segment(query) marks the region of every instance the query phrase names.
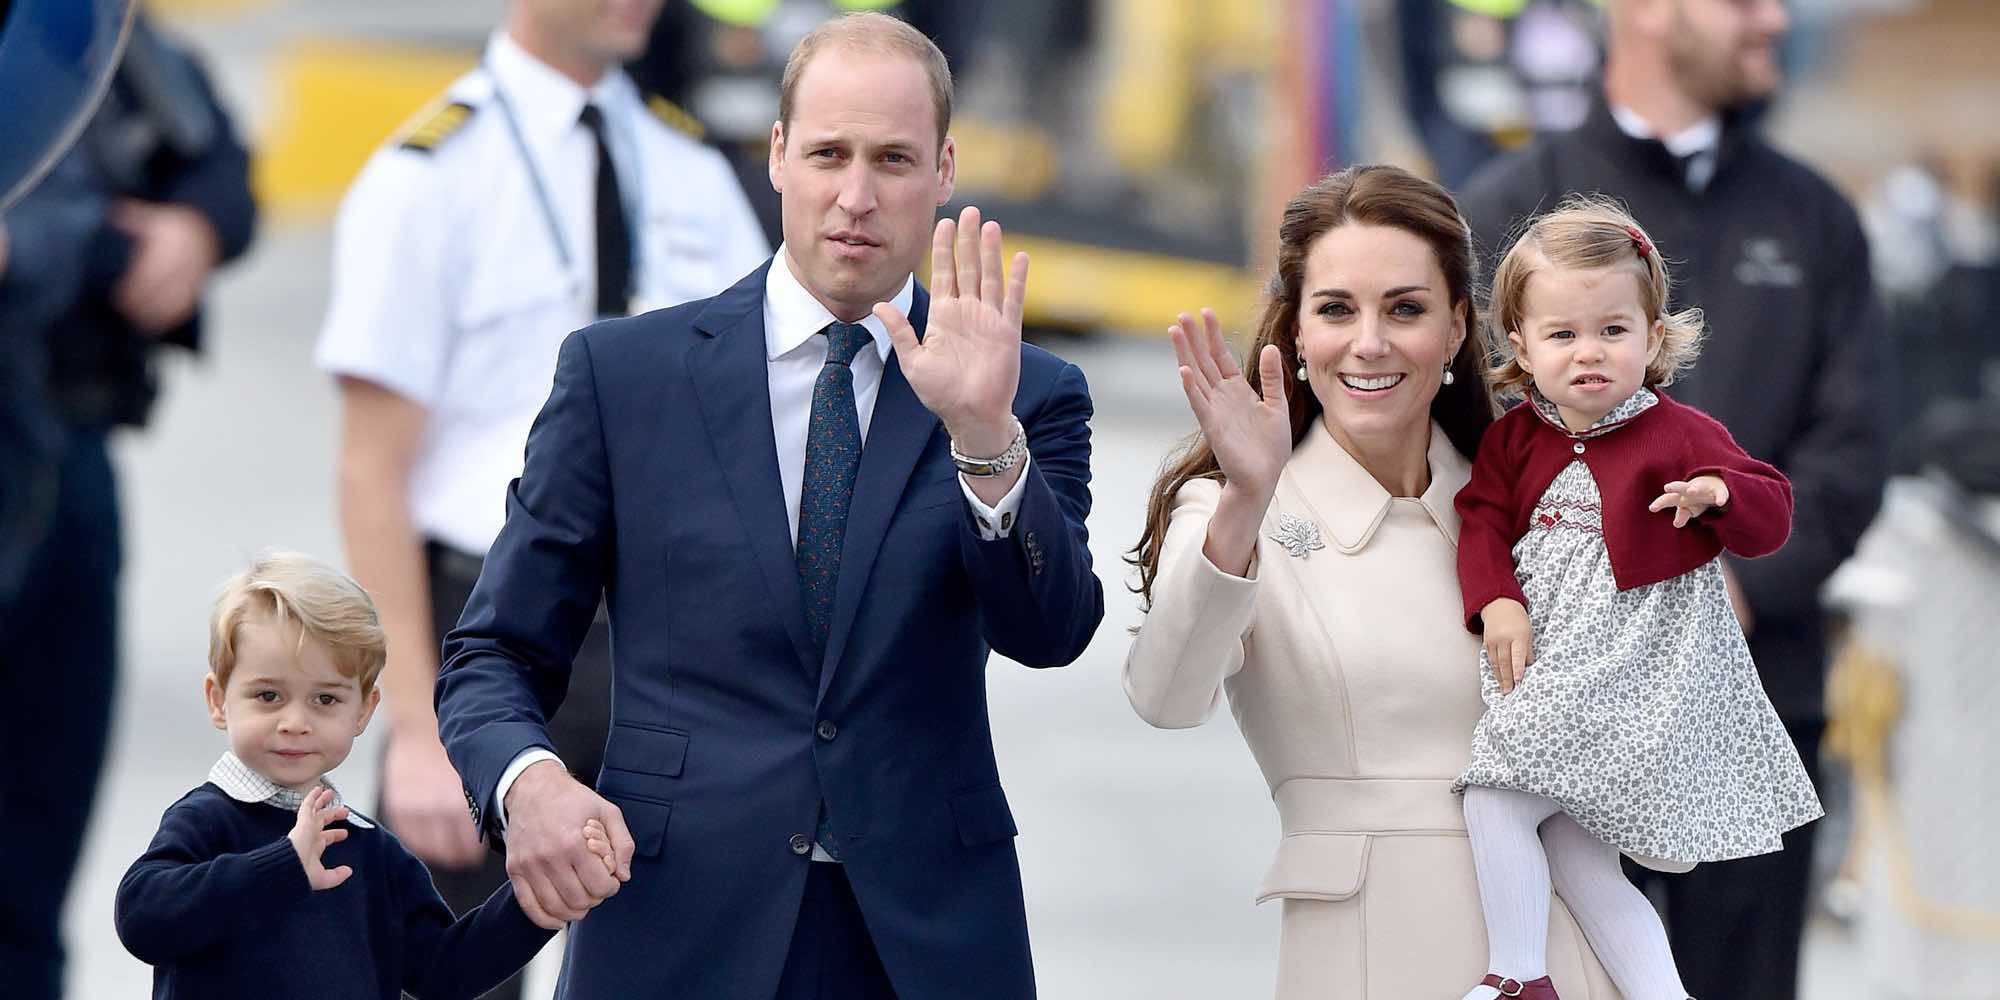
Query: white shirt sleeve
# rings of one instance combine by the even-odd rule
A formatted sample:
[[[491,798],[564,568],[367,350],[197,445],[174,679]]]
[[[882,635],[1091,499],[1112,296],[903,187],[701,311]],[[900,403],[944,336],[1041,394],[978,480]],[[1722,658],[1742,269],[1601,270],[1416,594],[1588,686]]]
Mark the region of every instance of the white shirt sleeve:
[[[316,365],[331,374],[351,376],[380,385],[430,408],[438,398],[453,337],[447,245],[451,229],[433,155],[391,148],[377,152],[351,187],[341,207],[335,226],[329,307],[315,353]]]
[[[1008,538],[1020,506],[1032,460],[1031,456],[1025,456],[1021,466],[1021,474],[1007,493],[992,507],[987,507],[972,490],[968,477],[961,473],[958,478],[963,492],[972,509],[975,529],[983,542]]]
[[[495,819],[503,835],[507,826],[505,807],[506,796],[512,785],[529,766],[544,760],[551,760],[561,764],[560,758],[550,750],[540,747],[534,747],[520,753],[503,772],[497,784],[493,807]]]

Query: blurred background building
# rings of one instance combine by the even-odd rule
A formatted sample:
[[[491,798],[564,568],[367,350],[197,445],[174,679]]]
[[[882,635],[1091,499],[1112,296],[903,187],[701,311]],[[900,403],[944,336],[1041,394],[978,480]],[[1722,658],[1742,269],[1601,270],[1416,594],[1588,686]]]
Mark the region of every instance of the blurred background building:
[[[735,161],[776,242],[776,208],[762,166],[783,58],[795,40],[839,8],[893,9],[936,37],[958,70],[959,197],[1004,222],[1010,244],[1034,254],[1029,324],[1084,367],[1097,398],[1097,506],[1090,527],[1112,611],[1086,659],[1054,677],[994,666],[995,732],[1023,831],[1021,851],[1045,997],[1248,997],[1268,995],[1277,921],[1250,898],[1275,828],[1252,762],[1225,720],[1190,734],[1155,734],[1130,714],[1115,677],[1137,609],[1119,597],[1147,486],[1170,442],[1191,429],[1162,332],[1178,310],[1214,304],[1233,329],[1251,327],[1278,206],[1313,175],[1346,163],[1391,160],[1455,183],[1499,150],[1579,120],[1594,85],[1603,30],[1595,0],[671,0],[635,77]],[[2000,678],[1989,633],[2000,616],[2000,226],[2000,4],[1990,0],[1795,0],[1786,86],[1763,120],[1777,144],[1827,173],[1862,209],[1891,314],[1899,479],[1863,554],[1831,588],[1856,637],[1836,685],[1839,769],[1821,832],[1824,870],[1803,992],[1820,997],[2000,998],[2000,867],[1989,847],[2000,803],[1982,767],[1995,757]],[[147,972],[120,949],[109,922],[112,888],[166,806],[200,776],[218,747],[197,741],[207,587],[266,545],[339,556],[332,492],[333,390],[308,362],[325,301],[331,212],[369,153],[475,62],[505,0],[148,0],[162,26],[199,47],[252,147],[265,233],[246,265],[221,280],[207,358],[169,363],[170,392],[148,437],[121,440],[127,526],[125,670],[106,785],[68,920],[74,997],[142,994]],[[342,773],[358,802],[375,797],[367,744]]]

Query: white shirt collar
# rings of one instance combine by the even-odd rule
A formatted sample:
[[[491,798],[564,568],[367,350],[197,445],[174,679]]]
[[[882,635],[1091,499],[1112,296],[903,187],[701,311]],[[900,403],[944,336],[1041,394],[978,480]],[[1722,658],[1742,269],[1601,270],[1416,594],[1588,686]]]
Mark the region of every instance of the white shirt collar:
[[[792,271],[787,250],[781,244],[768,269],[765,292],[767,361],[773,361],[798,349],[836,319],[798,280]],[[886,328],[880,319],[871,314],[860,322],[870,334],[879,359],[885,366],[893,345]],[[914,276],[907,278],[890,303],[907,317],[914,299]]]
[[[211,768],[207,778],[233,800],[251,804],[265,804],[295,814],[304,798],[304,794],[278,785],[243,762],[231,751],[226,750]],[[372,829],[375,825],[351,809],[346,822],[360,829]],[[345,804],[340,792],[323,775],[318,784],[333,791],[333,808]]]
[[[1658,139],[1672,155],[1683,158],[1697,154],[1712,152],[1719,143],[1721,132],[1721,117],[1713,113],[1670,135],[1657,136],[1652,126],[1632,110],[1621,105],[1611,104],[1610,111],[1620,130],[1635,139]]]
[[[485,57],[487,68],[505,94],[529,142],[539,147],[565,136],[576,126],[586,103],[596,103],[611,123],[623,118],[622,101],[636,98],[636,90],[622,70],[611,69],[592,88],[585,89],[567,76],[530,54],[503,29],[492,34]]]

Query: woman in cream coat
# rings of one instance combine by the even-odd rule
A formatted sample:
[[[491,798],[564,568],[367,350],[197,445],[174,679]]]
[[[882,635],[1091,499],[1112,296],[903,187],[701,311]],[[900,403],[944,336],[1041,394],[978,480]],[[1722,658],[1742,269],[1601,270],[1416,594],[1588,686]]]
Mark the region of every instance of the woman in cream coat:
[[[1455,556],[1458,522],[1452,504],[1491,412],[1477,374],[1470,233],[1446,191],[1395,167],[1356,167],[1320,180],[1291,200],[1281,224],[1277,271],[1259,331],[1255,371],[1242,372],[1226,350],[1213,312],[1181,317],[1171,333],[1200,434],[1153,490],[1146,532],[1135,551],[1149,610],[1124,667],[1125,688],[1138,714],[1159,728],[1192,728],[1213,715],[1223,691],[1272,791],[1284,834],[1256,899],[1284,901],[1276,993],[1283,999],[1454,1000],[1486,973],[1485,928],[1459,800],[1449,786],[1467,762],[1470,736],[1480,713],[1477,642],[1462,628]],[[1549,972],[1566,1000],[1603,1000],[1617,995],[1566,909],[1556,901],[1549,930]]]

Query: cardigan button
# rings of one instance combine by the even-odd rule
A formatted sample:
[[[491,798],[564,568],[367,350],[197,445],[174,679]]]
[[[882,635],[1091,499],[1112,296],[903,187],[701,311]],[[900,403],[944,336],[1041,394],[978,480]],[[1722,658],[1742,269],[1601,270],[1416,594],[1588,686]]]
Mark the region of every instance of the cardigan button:
[[[1580,455],[1586,451],[1586,447],[1583,442],[1578,441],[1573,444],[1573,452]]]

